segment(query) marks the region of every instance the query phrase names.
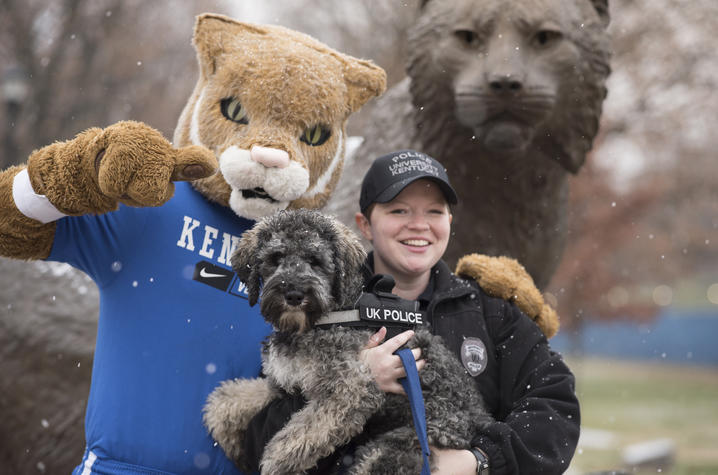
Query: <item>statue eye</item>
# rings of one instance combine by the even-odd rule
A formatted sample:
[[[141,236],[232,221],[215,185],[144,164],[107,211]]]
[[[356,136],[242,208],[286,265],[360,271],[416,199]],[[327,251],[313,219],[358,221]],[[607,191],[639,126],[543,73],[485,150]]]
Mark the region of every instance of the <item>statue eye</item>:
[[[454,34],[460,42],[467,46],[476,46],[479,41],[479,37],[477,33],[472,30],[463,29],[459,30],[455,30]]]
[[[307,128],[302,134],[300,138],[301,141],[311,146],[319,146],[323,144],[328,140],[331,135],[331,131],[327,127],[320,125],[315,125],[315,126]]]
[[[224,117],[231,121],[242,124],[248,124],[247,113],[245,108],[241,104],[238,99],[231,97],[220,100],[220,104],[222,113]]]
[[[534,38],[535,43],[541,46],[547,46],[558,40],[560,40],[563,36],[560,31],[552,30],[544,29],[546,30],[539,30],[536,34]]]

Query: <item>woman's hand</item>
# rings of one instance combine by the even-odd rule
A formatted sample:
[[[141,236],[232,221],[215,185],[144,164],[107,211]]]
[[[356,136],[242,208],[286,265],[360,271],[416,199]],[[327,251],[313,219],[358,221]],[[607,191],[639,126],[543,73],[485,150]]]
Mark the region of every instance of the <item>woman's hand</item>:
[[[435,468],[431,473],[434,475],[475,475],[477,472],[477,459],[469,450],[442,449],[438,449],[434,447],[430,447],[433,457]]]
[[[360,351],[360,358],[369,367],[377,385],[381,390],[388,393],[405,394],[403,388],[398,379],[406,376],[400,357],[392,354],[398,349],[409,341],[415,333],[411,330],[405,331],[381,344],[386,336],[386,327],[382,328],[371,336],[364,350]],[[421,370],[425,364],[425,360],[420,360],[421,352],[420,348],[414,348],[412,352],[416,361],[417,370]]]

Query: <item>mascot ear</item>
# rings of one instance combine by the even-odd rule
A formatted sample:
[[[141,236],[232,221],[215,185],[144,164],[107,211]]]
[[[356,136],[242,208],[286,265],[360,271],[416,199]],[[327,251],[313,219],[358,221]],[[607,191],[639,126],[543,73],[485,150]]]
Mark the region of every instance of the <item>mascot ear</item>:
[[[250,306],[254,306],[257,302],[259,298],[260,289],[261,285],[260,280],[259,273],[256,267],[253,267],[251,270],[246,282],[249,304]]]
[[[352,231],[340,222],[335,220],[333,224],[336,237],[333,243],[333,255],[335,269],[335,273],[337,277],[334,283],[333,294],[334,300],[342,307],[352,305],[361,292],[363,280],[361,270],[366,258],[366,252],[356,236]]]
[[[218,67],[218,62],[228,47],[227,40],[241,32],[264,35],[267,31],[258,26],[240,22],[224,15],[205,13],[197,17],[195,24],[193,38],[193,44],[197,52],[201,75],[206,78],[214,74]]]
[[[354,112],[358,110],[369,100],[374,97],[381,95],[386,89],[386,74],[384,70],[369,61],[359,60],[342,55],[341,59],[344,64],[344,76],[348,90],[348,106],[350,111]]]
[[[231,259],[231,264],[234,271],[238,274],[239,278],[247,287],[250,306],[254,306],[258,301],[261,284],[258,269],[258,262],[256,258],[261,246],[261,242],[258,237],[258,230],[254,228],[243,233],[236,250]]]

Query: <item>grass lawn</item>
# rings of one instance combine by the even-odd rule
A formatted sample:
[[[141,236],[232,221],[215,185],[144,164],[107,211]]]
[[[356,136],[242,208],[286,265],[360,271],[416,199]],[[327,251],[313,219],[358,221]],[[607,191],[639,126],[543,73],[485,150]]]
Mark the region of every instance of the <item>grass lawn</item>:
[[[622,459],[623,449],[632,444],[661,439],[671,439],[675,445],[675,463],[671,468],[665,467],[659,472],[656,468],[638,470],[633,473],[708,474],[718,474],[718,368],[710,368],[587,358],[583,359],[566,358],[577,379],[577,390],[582,408],[582,439],[570,469],[570,474],[581,474],[614,469],[627,469]],[[591,437],[592,433],[603,437]]]

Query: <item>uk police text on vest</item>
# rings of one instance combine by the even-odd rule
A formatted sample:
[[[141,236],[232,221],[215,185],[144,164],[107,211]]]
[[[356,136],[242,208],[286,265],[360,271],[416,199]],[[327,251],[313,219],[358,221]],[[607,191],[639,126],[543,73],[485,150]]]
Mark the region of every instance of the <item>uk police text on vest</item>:
[[[412,324],[415,325],[423,325],[423,317],[422,312],[416,311],[408,311],[400,309],[381,308],[371,307],[363,307],[360,312],[360,318],[365,320]]]

